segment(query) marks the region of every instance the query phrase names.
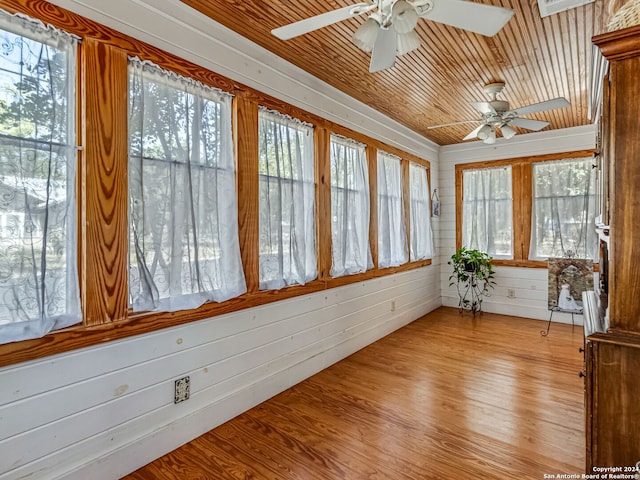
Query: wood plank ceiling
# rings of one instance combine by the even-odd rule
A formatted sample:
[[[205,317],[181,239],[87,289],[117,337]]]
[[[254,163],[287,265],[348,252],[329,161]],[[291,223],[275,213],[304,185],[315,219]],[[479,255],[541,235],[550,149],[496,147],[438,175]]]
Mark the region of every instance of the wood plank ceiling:
[[[506,86],[499,98],[505,99],[514,108],[558,97],[566,97],[571,103],[570,107],[527,116],[531,118],[551,122],[546,130],[578,126],[592,123],[588,116],[588,92],[590,61],[592,53],[591,36],[606,31],[607,7],[605,0],[601,0],[541,19],[537,0],[483,0],[479,2],[513,8],[516,14],[495,37],[486,37],[423,19],[419,20],[416,30],[421,40],[420,48],[398,58],[394,68],[372,74],[368,72],[370,55],[357,48],[350,38],[367,16],[356,17],[287,41],[280,41],[269,32],[274,28],[345,6],[356,4],[357,0],[226,0],[180,0],[218,22],[440,145],[460,143],[465,136],[478,125],[473,123],[428,130],[427,126],[480,118],[470,103],[489,100],[482,87],[487,83],[498,80],[506,81]],[[519,135],[528,132],[518,128]]]

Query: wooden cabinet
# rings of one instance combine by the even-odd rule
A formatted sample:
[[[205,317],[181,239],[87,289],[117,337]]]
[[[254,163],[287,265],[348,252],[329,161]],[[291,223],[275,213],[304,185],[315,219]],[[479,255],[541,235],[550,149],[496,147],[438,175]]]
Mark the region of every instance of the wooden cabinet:
[[[602,161],[607,162],[608,172],[608,218],[610,226],[608,277],[609,328],[607,333],[591,335],[587,339],[586,351],[587,473],[597,473],[593,467],[634,467],[640,460],[640,25],[597,36],[593,40],[609,63],[609,72],[603,89],[602,150]]]
[[[610,262],[610,289],[609,294],[611,331],[622,333],[630,332],[640,334],[640,118],[640,25],[595,37],[594,42],[602,51],[610,66],[603,111],[607,118],[603,118],[603,161],[609,162],[609,221],[611,229]]]
[[[632,337],[624,337],[614,334],[593,334],[587,343],[587,406],[587,446],[587,472],[593,473],[592,467],[609,467],[613,466],[632,467],[640,460],[640,384],[638,380],[640,372],[640,339]]]

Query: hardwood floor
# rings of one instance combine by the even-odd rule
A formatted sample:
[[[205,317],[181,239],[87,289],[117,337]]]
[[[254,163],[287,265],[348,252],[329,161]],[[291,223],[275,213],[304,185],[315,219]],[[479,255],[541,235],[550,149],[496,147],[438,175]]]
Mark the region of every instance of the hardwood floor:
[[[576,474],[584,472],[584,422],[582,366],[583,331],[581,326],[553,324],[548,338],[539,336],[544,322],[484,313],[476,318],[442,307],[126,477],[130,480],[171,479],[378,479],[385,480],[408,479],[543,479],[545,474]]]

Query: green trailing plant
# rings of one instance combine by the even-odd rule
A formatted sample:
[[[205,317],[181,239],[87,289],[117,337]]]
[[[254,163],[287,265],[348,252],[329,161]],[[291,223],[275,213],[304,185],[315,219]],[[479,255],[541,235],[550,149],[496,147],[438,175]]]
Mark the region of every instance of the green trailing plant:
[[[483,298],[489,296],[496,283],[494,280],[494,271],[492,263],[493,258],[486,253],[475,249],[469,249],[462,247],[453,254],[448,264],[453,267],[453,271],[449,278],[450,282],[450,286],[456,286],[459,297],[459,307],[461,311],[465,309],[471,310],[474,314],[481,311]]]

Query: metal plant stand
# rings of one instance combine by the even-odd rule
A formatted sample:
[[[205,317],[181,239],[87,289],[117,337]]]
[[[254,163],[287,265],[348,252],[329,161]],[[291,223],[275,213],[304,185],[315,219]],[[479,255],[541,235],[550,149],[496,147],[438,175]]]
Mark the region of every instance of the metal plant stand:
[[[483,297],[483,288],[480,287],[476,274],[473,272],[469,272],[469,279],[463,286],[462,291],[458,289],[459,297],[459,311],[467,310],[471,310],[474,316],[477,312],[481,312]]]

